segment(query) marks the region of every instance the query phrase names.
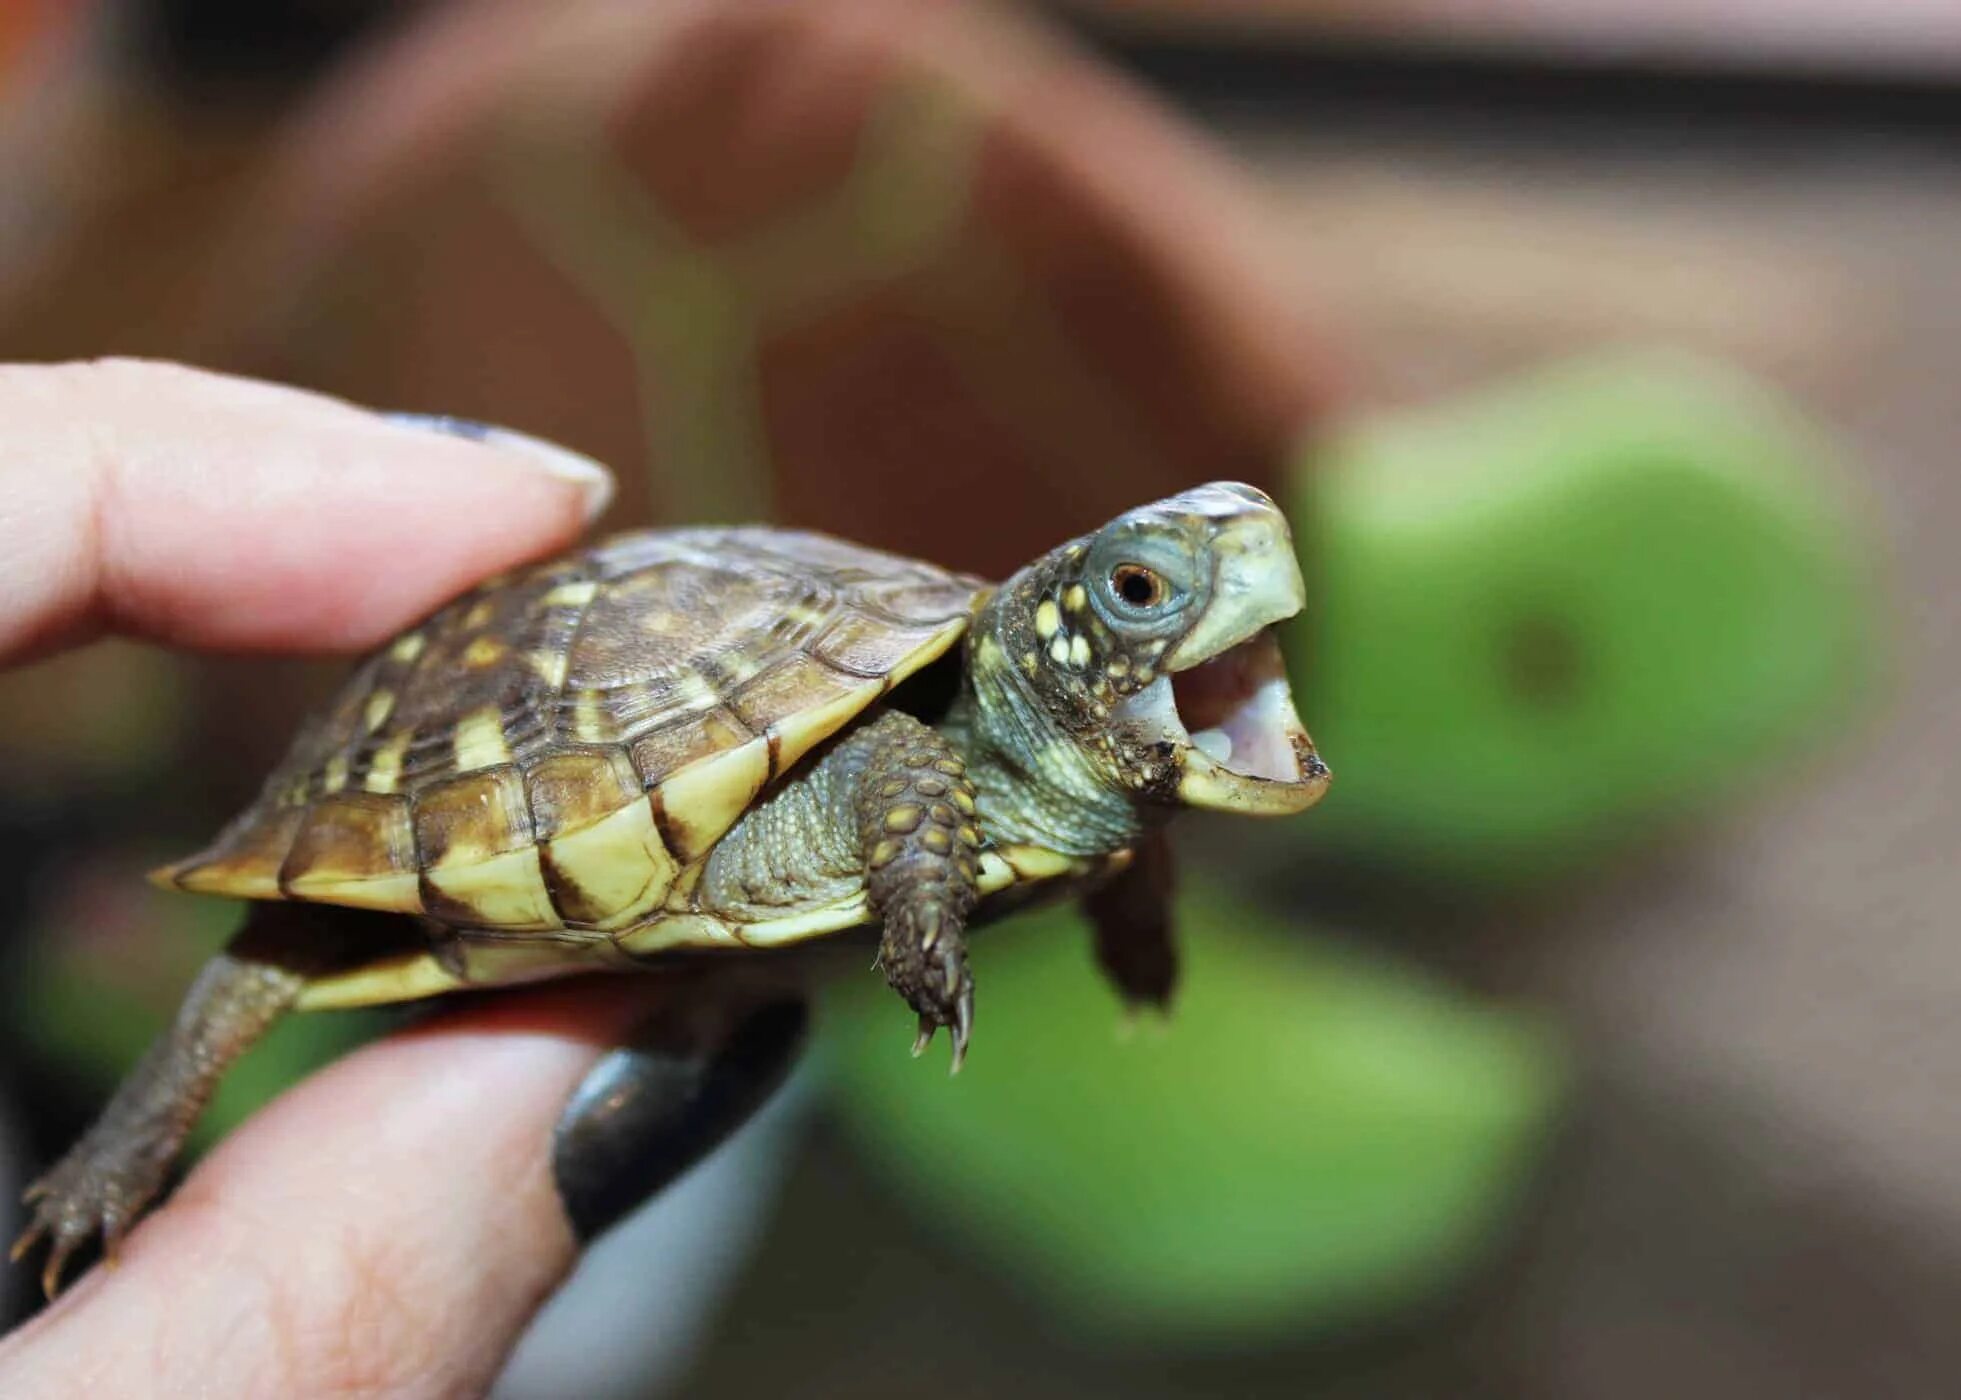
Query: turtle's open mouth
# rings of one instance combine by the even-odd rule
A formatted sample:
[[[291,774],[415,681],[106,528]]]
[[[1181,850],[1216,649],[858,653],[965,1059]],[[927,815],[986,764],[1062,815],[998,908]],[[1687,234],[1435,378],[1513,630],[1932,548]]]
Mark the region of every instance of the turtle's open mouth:
[[[1250,813],[1292,813],[1312,805],[1324,793],[1330,778],[1295,710],[1278,641],[1270,626],[1212,657],[1158,680],[1125,703],[1122,714],[1181,745],[1180,798],[1191,805]]]

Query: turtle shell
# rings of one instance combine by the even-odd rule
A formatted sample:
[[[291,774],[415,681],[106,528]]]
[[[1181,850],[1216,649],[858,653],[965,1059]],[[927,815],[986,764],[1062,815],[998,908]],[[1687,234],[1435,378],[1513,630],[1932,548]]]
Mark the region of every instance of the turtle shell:
[[[255,803],[199,854],[157,872],[158,882],[191,891],[257,900],[300,900],[428,916],[449,928],[566,937],[560,930],[603,935],[647,923],[688,887],[702,859],[759,794],[901,680],[946,652],[962,635],[983,584],[976,579],[815,534],[758,528],[639,531],[480,586],[362,661],[335,701],[306,727]]]

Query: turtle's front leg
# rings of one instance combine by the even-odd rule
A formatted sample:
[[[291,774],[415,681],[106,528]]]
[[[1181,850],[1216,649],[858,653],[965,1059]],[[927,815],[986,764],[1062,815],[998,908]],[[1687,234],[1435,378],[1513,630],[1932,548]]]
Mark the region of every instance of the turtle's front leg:
[[[981,836],[975,812],[975,792],[961,758],[947,737],[913,717],[892,711],[863,731],[865,750],[852,795],[870,904],[884,924],[879,959],[888,981],[919,1015],[921,1027],[914,1054],[923,1052],[939,1026],[949,1027],[953,1043],[952,1068],[957,1071],[964,1059],[973,1023],[973,983],[967,964],[964,925],[978,898],[978,856]]]
[[[286,906],[262,905],[231,945],[202,968],[169,1029],[155,1041],[118,1089],[97,1121],[57,1164],[28,1188],[23,1199],[31,1204],[31,1220],[11,1251],[16,1262],[45,1237],[51,1245],[41,1280],[50,1298],[56,1293],[68,1258],[98,1232],[111,1258],[120,1240],[161,1190],[186,1137],[227,1069],[293,1005],[305,980],[304,973],[261,956],[258,948],[268,923],[278,924]]]
[[[1131,864],[1085,896],[1084,909],[1093,927],[1095,953],[1099,967],[1131,1008],[1146,1007],[1167,1013],[1177,981],[1178,961],[1172,918],[1174,871],[1170,844],[1162,827],[1147,831],[1134,843]]]

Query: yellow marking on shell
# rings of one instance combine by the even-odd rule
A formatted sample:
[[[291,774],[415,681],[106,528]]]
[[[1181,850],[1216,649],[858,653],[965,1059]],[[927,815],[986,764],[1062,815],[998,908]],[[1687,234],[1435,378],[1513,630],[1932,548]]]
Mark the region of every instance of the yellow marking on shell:
[[[1087,666],[1090,660],[1091,652],[1088,640],[1079,633],[1071,640],[1069,652],[1071,664],[1079,668]]]
[[[746,946],[746,939],[723,920],[706,915],[689,913],[675,913],[662,915],[615,935],[615,941],[622,950],[637,958],[667,951],[686,948],[721,949]]]
[[[491,928],[551,928],[560,924],[543,881],[536,849],[528,846],[479,859],[431,867],[423,877],[446,899],[466,908],[474,919]]]
[[[485,635],[473,638],[463,651],[461,659],[466,666],[479,669],[487,668],[495,665],[505,656],[507,649],[503,642],[494,637]]]
[[[496,706],[484,706],[465,715],[457,722],[454,741],[455,766],[459,772],[468,772],[501,764],[510,761],[510,753],[504,734],[501,714]]]
[[[347,757],[343,754],[334,754],[325,764],[322,771],[322,788],[324,793],[331,794],[337,793],[344,789],[348,780],[349,768]]]
[[[322,800],[306,811],[279,871],[281,890],[295,899],[392,912],[419,913],[422,907],[415,865],[415,846],[406,802],[356,791]]]
[[[621,968],[632,963],[606,935],[577,931],[556,931],[540,934],[464,931],[458,933],[447,950],[449,963],[460,964],[462,984],[472,987],[504,986],[534,982],[600,967]]]
[[[485,598],[472,605],[460,622],[463,630],[473,630],[487,626],[495,616],[495,600],[490,598]]]
[[[715,707],[721,703],[720,696],[706,678],[697,672],[690,670],[673,677],[671,694],[677,710],[697,710]]]
[[[768,740],[760,737],[690,765],[667,778],[660,786],[661,799],[677,844],[673,854],[682,862],[691,862],[715,844],[750,804],[769,776]]]
[[[524,786],[515,768],[504,766],[455,778],[423,790],[415,799],[413,819],[416,849],[424,867],[425,907],[431,915],[453,926],[537,929],[558,927],[560,922],[546,892],[537,849],[532,845],[532,822]]]
[[[581,608],[591,603],[598,590],[597,582],[588,580],[576,580],[557,585],[546,593],[541,600],[544,606],[555,607]]]
[[[396,699],[394,692],[387,689],[377,689],[366,700],[363,711],[363,722],[366,732],[373,733],[381,729],[392,712]]]
[[[214,845],[188,859],[150,872],[151,882],[166,887],[238,898],[276,900],[284,897],[278,883],[279,870],[305,815],[304,809],[288,808],[223,834]]]
[[[325,873],[304,875],[287,881],[288,888],[294,897],[307,901],[389,912],[414,914],[422,912],[419,881],[415,873],[411,871],[375,877],[358,878],[338,877]]]
[[[393,735],[375,752],[370,767],[363,780],[363,787],[370,792],[384,794],[394,793],[398,785],[405,755],[413,737],[412,730],[403,730]]]
[[[391,646],[389,654],[392,660],[403,665],[412,664],[421,654],[426,646],[426,638],[419,632],[409,632],[396,639]]]
[[[575,699],[573,709],[573,730],[575,737],[584,742],[605,742],[611,737],[608,720],[603,710],[600,696],[595,692],[589,690],[580,692]]]
[[[550,652],[529,652],[525,659],[527,666],[550,687],[555,690],[563,686],[567,672],[568,656],[564,651]]]
[[[1050,656],[1056,663],[1065,663],[1069,660],[1070,650],[1068,639],[1061,635],[1057,635],[1050,644],[1049,651]]]
[[[349,1009],[415,1000],[460,989],[467,986],[431,952],[424,951],[389,961],[365,964],[348,972],[308,980],[300,990],[295,1008],[304,1011]]]
[[[680,867],[662,842],[648,801],[642,798],[581,830],[555,838],[547,847],[553,866],[577,886],[577,907],[561,909],[566,915],[607,930],[633,926],[662,904]]]
[[[1044,598],[1038,605],[1035,616],[1035,628],[1038,636],[1045,640],[1055,636],[1061,627],[1060,613],[1053,599]]]
[[[777,767],[779,772],[786,771],[814,746],[838,732],[852,718],[871,704],[883,689],[882,682],[869,681],[828,702],[788,714],[771,726],[778,741]]]

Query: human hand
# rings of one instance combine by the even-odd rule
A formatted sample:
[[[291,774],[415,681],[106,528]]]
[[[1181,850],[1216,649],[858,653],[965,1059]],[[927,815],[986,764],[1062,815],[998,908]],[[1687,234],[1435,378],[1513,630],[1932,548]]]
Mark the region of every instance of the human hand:
[[[650,978],[500,997],[361,1050],[289,1092],[212,1152],[164,1208],[128,1237],[115,1270],[96,1269],[0,1345],[0,1396],[385,1394],[408,1397],[471,1394],[486,1388],[528,1319],[569,1270],[577,1247],[548,1162],[552,1127],[574,1086],[647,1015],[660,991]],[[473,440],[415,429],[315,395],[158,364],[110,363],[0,367],[0,662],[15,662],[112,630],[177,645],[235,650],[353,650],[373,644],[479,578],[567,543],[606,502],[611,482],[591,463],[508,434]]]

